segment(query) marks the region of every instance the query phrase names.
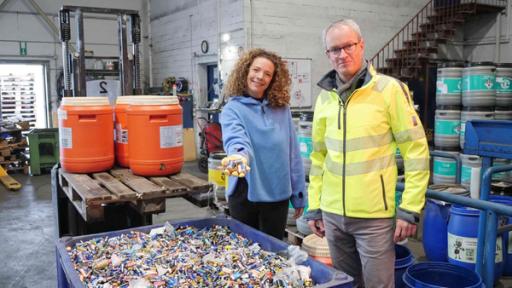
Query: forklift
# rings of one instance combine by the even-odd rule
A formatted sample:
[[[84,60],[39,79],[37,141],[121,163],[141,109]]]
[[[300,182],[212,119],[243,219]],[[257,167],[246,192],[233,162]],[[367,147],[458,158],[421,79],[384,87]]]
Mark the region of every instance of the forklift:
[[[87,82],[86,76],[96,73],[106,76],[118,76],[120,82],[116,82],[121,89],[114,89],[114,93],[110,95],[107,86],[110,83],[106,80],[98,80],[99,95],[94,96],[109,96],[112,103],[118,95],[138,95],[142,94],[140,76],[140,64],[139,45],[141,41],[141,32],[139,11],[131,10],[104,8],[74,6],[64,5],[59,12],[60,28],[60,39],[62,43],[63,77],[63,96],[68,97],[78,97],[87,96]],[[104,14],[117,15],[118,29],[119,57],[103,57],[85,56],[84,41],[84,13]],[[113,69],[99,71],[91,69],[86,69],[86,58],[99,59],[103,58],[118,59],[118,70],[114,65]],[[71,27],[70,14],[74,14],[76,25],[76,52],[71,53],[70,49]],[[132,48],[129,54],[128,39],[129,35]]]

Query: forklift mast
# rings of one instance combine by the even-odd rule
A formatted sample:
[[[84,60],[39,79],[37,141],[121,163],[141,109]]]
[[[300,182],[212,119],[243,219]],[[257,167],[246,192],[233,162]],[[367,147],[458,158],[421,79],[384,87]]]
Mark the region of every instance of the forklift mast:
[[[86,96],[86,73],[84,49],[83,13],[108,14],[117,15],[119,47],[119,77],[121,85],[121,95],[139,95],[142,93],[140,83],[140,66],[139,45],[141,41],[141,36],[140,19],[138,11],[134,10],[71,6],[65,6],[62,7],[59,13],[60,25],[60,39],[62,43],[62,51],[64,82],[64,96],[71,97]],[[71,26],[70,22],[70,13],[74,13],[76,25],[76,53],[70,53]],[[132,48],[131,55],[128,52],[128,44],[127,31],[130,27]]]

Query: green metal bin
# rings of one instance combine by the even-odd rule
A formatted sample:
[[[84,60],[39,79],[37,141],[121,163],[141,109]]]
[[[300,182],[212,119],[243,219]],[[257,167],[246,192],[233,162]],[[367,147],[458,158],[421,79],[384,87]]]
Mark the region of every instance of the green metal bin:
[[[59,162],[59,143],[58,128],[49,128],[45,129],[34,129],[27,134],[29,147],[30,163],[30,171],[31,175],[40,175],[43,168],[52,168],[55,164]]]

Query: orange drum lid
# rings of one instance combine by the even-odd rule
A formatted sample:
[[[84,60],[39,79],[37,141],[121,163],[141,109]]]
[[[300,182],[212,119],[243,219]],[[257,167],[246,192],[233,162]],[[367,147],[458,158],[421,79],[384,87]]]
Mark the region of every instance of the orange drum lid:
[[[121,96],[117,97],[116,104],[139,104],[141,101],[146,102],[156,101],[164,99],[167,99],[171,97],[176,98],[176,103],[171,103],[174,104],[178,104],[179,102],[176,97],[170,96],[147,95],[146,95],[129,95],[125,96]]]
[[[61,103],[61,105],[72,106],[93,106],[106,105],[110,105],[108,97],[97,97],[91,96],[93,97],[87,96],[89,97],[63,97]]]
[[[175,96],[140,96],[136,97],[130,97],[129,104],[134,105],[175,105],[179,104],[179,99]]]

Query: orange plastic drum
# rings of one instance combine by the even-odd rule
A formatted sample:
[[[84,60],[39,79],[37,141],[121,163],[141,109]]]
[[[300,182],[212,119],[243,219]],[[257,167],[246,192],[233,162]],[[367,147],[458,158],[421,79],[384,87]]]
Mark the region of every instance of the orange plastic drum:
[[[128,140],[128,129],[127,110],[130,104],[139,102],[144,99],[162,99],[162,96],[145,96],[140,95],[136,96],[121,96],[117,98],[115,110],[115,151],[116,161],[119,166],[125,167],[129,167]]]
[[[302,243],[302,247],[311,257],[320,262],[329,266],[332,266],[332,259],[330,255],[327,239],[325,237],[321,238],[314,234],[310,234],[304,238]]]
[[[333,265],[331,257],[326,257],[316,256],[310,255],[312,258],[328,266],[334,267],[333,266]]]
[[[113,167],[114,162],[113,107],[110,105],[107,97],[66,97],[62,99],[61,105],[58,111],[59,127],[60,157],[60,161],[63,169],[68,172],[75,173],[89,173],[105,171]]]
[[[142,176],[155,176],[173,174],[180,172],[184,161],[183,144],[182,109],[176,97],[166,96],[161,96],[157,98],[134,100],[127,110],[127,116],[129,131],[129,143],[128,147],[129,155],[129,166],[133,173]]]

